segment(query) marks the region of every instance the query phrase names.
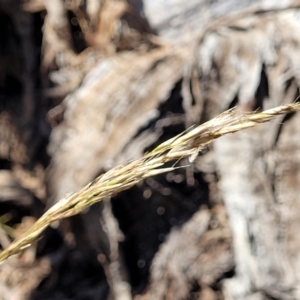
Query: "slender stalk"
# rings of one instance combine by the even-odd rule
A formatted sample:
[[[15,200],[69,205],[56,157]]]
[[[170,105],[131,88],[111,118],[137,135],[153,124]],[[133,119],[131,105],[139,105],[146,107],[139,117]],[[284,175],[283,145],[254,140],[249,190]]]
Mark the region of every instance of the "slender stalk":
[[[130,188],[140,181],[151,176],[170,171],[175,167],[167,168],[161,168],[166,162],[180,159],[187,156],[193,159],[200,151],[217,138],[230,133],[253,127],[261,123],[267,122],[275,117],[286,113],[295,112],[300,110],[300,103],[293,104],[282,106],[258,113],[249,113],[243,114],[233,109],[225,112],[213,119],[199,126],[192,128],[161,144],[152,151],[139,159],[129,163],[124,166],[117,166],[106,173],[100,176],[77,192],[60,200],[40,217],[27,232],[11,243],[5,250],[0,253],[0,262],[30,246],[47,227],[53,222],[79,213],[95,203],[122,191]]]

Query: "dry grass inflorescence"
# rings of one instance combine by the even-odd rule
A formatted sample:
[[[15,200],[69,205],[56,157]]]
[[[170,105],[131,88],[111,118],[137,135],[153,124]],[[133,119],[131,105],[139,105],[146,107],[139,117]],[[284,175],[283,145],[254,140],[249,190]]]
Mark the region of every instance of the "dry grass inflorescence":
[[[122,191],[130,188],[140,181],[148,177],[173,170],[175,166],[168,168],[161,168],[166,162],[179,160],[185,157],[189,157],[191,163],[198,153],[214,140],[226,134],[233,133],[244,129],[253,127],[261,123],[267,122],[279,115],[299,111],[300,109],[300,104],[296,103],[285,105],[261,112],[242,113],[234,109],[225,112],[211,120],[199,126],[190,129],[161,144],[152,151],[146,154],[139,159],[131,162],[124,166],[122,165],[115,167],[106,173],[100,176],[77,192],[60,200],[43,214],[31,227],[28,231],[10,244],[5,250],[0,253],[0,262],[2,262],[11,256],[18,253],[23,249],[29,247],[48,226],[53,222],[78,214],[95,203]]]

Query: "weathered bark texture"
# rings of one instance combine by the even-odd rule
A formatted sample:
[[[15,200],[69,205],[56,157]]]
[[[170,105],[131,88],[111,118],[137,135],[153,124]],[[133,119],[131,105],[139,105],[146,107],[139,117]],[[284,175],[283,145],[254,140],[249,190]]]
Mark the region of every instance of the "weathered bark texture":
[[[229,217],[234,238],[234,242],[236,262],[236,277],[225,282],[224,286],[226,297],[236,299],[263,299],[267,296],[279,299],[299,299],[298,290],[299,281],[297,273],[298,265],[295,248],[299,241],[299,234],[295,232],[299,221],[295,214],[299,207],[297,202],[298,194],[298,167],[299,163],[297,154],[299,145],[296,129],[299,122],[299,116],[292,116],[290,120],[286,119],[283,125],[277,122],[272,124],[279,131],[270,140],[270,132],[271,126],[266,126],[256,130],[251,130],[239,134],[235,137],[221,138],[216,144],[216,151],[218,159],[218,164],[222,178],[221,185]],[[286,155],[290,156],[290,159],[286,159]]]
[[[220,212],[214,214],[214,219],[207,210],[200,210],[187,222],[179,229],[173,229],[165,243],[161,246],[160,250],[153,261],[152,268],[152,277],[150,289],[147,293],[150,299],[187,299],[194,285],[199,285],[201,289],[200,299],[204,298],[205,294],[211,285],[226,272],[233,267],[232,250],[230,246],[231,236],[224,213]],[[213,229],[208,226],[213,223]]]
[[[87,0],[83,1],[45,0],[10,1],[0,0],[0,245],[4,247],[41,213],[42,209],[51,205],[67,194],[76,191],[101,173],[116,165],[136,158],[156,145],[195,124],[205,121],[234,106],[243,111],[268,108],[294,101],[299,93],[300,81],[300,1],[282,1],[127,0]],[[299,115],[289,115],[260,127],[222,138],[193,161],[192,166],[149,179],[129,190],[92,207],[86,212],[49,229],[39,243],[33,245],[21,256],[0,266],[0,299],[163,299],[236,299],[299,299],[300,268],[299,199]],[[38,275],[34,279],[24,276],[24,269]],[[176,162],[177,166],[186,166],[188,161]],[[21,281],[10,279],[20,274]]]
[[[164,1],[156,0],[142,0],[143,6],[139,8],[144,12],[150,24],[159,34],[165,38],[178,41],[182,39],[183,40],[194,35],[198,35],[201,30],[205,29],[208,23],[214,19],[226,16],[234,13],[238,13],[242,10],[249,9],[272,9],[294,4],[292,0],[282,1],[257,0],[241,1],[234,0],[220,1],[212,0],[214,1],[199,0],[181,1],[168,0]],[[131,2],[140,2],[132,0]]]
[[[299,120],[298,116],[291,116],[253,130],[248,130],[235,135],[222,138],[215,143],[216,149],[217,167],[221,176],[220,187],[229,217],[233,235],[236,265],[236,276],[223,282],[225,297],[229,299],[263,299],[267,298],[286,299],[298,299],[298,280],[296,275],[297,265],[288,249],[299,243],[300,236],[295,235],[294,229],[298,222],[290,214],[298,209],[296,193],[298,189],[297,174],[297,133],[292,134],[289,129],[296,125]],[[293,18],[294,14],[289,11],[272,15],[239,19],[241,29],[245,29],[242,35],[233,29],[217,29],[218,32],[224,31],[226,38],[215,35],[211,35],[205,39],[215,45],[214,49],[222,49],[223,54],[210,52],[213,58],[209,61],[215,61],[221,82],[213,88],[211,97],[222,99],[221,108],[228,108],[235,97],[241,110],[259,107],[266,108],[293,101],[297,95],[300,81],[294,70],[298,68],[299,62],[297,54],[299,39],[298,31],[299,25],[298,20]],[[237,64],[229,57],[242,60]],[[281,160],[284,155],[287,160]],[[288,151],[283,154],[284,148]],[[233,28],[238,26],[231,24]]]
[[[182,77],[182,66],[186,49],[181,49],[163,48],[146,53],[126,54],[98,61],[99,62],[86,76],[81,87],[75,92],[69,95],[61,105],[66,109],[63,123],[53,130],[50,143],[50,153],[52,157],[52,161],[49,172],[51,189],[57,192],[55,196],[56,200],[91,181],[99,172],[112,166],[117,162],[124,162],[117,158],[126,146],[136,134],[140,128],[146,125],[159,114],[157,108],[162,101],[166,99],[177,81]],[[153,143],[160,135],[152,133],[153,139],[147,137],[144,144],[130,153],[130,157],[125,157],[126,160],[139,157],[144,149]]]

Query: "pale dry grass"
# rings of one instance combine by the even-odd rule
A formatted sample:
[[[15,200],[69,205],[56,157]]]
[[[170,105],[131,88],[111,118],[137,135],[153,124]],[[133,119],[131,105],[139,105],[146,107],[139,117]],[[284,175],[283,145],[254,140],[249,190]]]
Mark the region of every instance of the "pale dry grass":
[[[166,162],[179,160],[184,157],[189,157],[191,163],[198,153],[214,140],[226,134],[253,127],[261,123],[267,122],[279,115],[299,111],[300,109],[300,103],[293,104],[282,106],[258,113],[240,113],[233,109],[225,112],[213,119],[199,126],[192,128],[161,144],[152,151],[139,159],[129,163],[124,166],[117,166],[94,180],[79,191],[59,201],[42,215],[32,226],[28,231],[10,244],[10,246],[0,253],[0,263],[30,245],[52,222],[78,214],[95,203],[129,188],[145,178],[173,170],[176,167],[165,168],[161,168]]]

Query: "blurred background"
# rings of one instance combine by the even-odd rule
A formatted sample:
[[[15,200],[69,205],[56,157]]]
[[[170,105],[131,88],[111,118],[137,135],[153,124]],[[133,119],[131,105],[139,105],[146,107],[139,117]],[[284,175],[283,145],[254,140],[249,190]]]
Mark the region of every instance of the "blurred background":
[[[221,0],[0,0],[0,250],[5,248],[32,225],[43,212],[66,195],[76,191],[110,168],[138,158],[162,142],[196,124],[200,124],[233,107],[242,112],[267,109],[298,100],[300,80],[300,1]],[[133,188],[95,205],[83,213],[55,224],[46,230],[39,240],[21,253],[0,265],[0,300],[96,300],[100,299],[133,300],[221,300],[300,299],[300,200],[300,114],[289,114],[264,125],[220,138],[190,163],[184,158],[177,166],[191,166],[144,180]]]

